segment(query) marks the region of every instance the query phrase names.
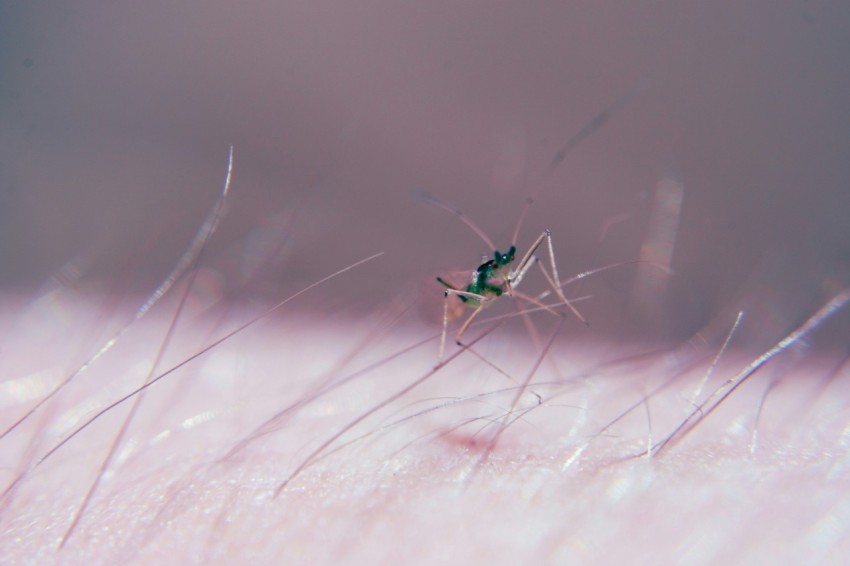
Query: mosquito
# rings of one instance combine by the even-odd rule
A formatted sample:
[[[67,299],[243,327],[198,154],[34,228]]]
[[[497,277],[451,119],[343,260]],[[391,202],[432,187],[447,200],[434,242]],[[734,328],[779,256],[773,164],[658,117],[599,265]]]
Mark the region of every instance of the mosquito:
[[[462,347],[461,339],[473,321],[484,308],[503,295],[517,297],[527,301],[542,309],[557,315],[551,306],[541,303],[539,299],[519,292],[517,288],[533,266],[537,265],[558,299],[585,325],[590,325],[587,321],[564,295],[557,268],[550,229],[544,229],[520,260],[515,269],[511,267],[516,258],[517,250],[516,242],[525,216],[543,187],[542,183],[527,199],[517,222],[510,245],[505,253],[500,252],[483,230],[479,227],[459,209],[424,191],[417,191],[416,197],[420,200],[448,211],[456,215],[484,241],[490,249],[494,250],[492,259],[488,259],[473,271],[469,283],[462,289],[437,276],[437,281],[446,288],[444,295],[443,327],[441,336],[439,360],[443,359],[448,323],[448,301],[451,296],[457,296],[463,304],[473,310],[461,326],[455,337],[455,342]],[[560,148],[549,164],[545,176],[550,174],[579,146],[601,128],[647,86],[645,81],[639,81],[608,107],[595,116]],[[538,248],[546,241],[550,272],[546,271],[536,255]]]
[[[448,303],[451,296],[455,296],[467,307],[474,310],[463,323],[455,336],[456,345],[463,346],[462,338],[471,324],[483,309],[502,296],[516,297],[529,302],[542,309],[557,315],[551,306],[544,304],[538,299],[517,290],[531,268],[536,265],[559,300],[564,305],[585,325],[590,324],[564,295],[556,263],[551,232],[548,228],[540,234],[514,267],[517,256],[517,246],[513,242],[504,253],[499,250],[481,228],[459,209],[424,191],[416,193],[418,199],[448,211],[456,215],[482,239],[489,248],[494,250],[492,258],[486,260],[473,271],[468,284],[461,288],[438,276],[436,280],[445,287],[444,296],[443,322],[440,345],[439,360],[443,359],[449,319]],[[534,199],[528,198],[511,240],[516,243],[521,224]],[[537,252],[545,241],[548,254],[549,271],[541,264]]]

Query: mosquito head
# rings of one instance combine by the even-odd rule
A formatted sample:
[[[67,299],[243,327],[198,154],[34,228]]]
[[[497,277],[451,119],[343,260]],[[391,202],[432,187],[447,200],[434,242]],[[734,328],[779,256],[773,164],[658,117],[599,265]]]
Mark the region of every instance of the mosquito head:
[[[505,266],[513,262],[515,258],[516,248],[513,244],[504,255],[496,249],[494,255],[494,261],[497,266]]]

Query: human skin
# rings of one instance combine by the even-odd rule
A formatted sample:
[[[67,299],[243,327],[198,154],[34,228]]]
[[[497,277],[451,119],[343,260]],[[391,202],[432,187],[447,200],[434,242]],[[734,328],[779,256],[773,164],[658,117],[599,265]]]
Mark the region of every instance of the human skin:
[[[492,443],[519,386],[474,355],[451,349],[444,367],[434,372],[437,339],[433,327],[387,326],[385,322],[282,311],[233,337],[152,385],[106,474],[99,468],[126,413],[126,403],[109,411],[36,468],[32,464],[97,410],[143,382],[152,351],[172,315],[158,313],[82,374],[48,405],[3,440],[5,481],[22,478],[3,499],[1,555],[10,563],[275,563],[476,562],[601,563],[831,562],[848,555],[848,385],[841,356],[827,352],[777,356],[684,439],[647,458],[646,449],[661,442],[695,408],[691,401],[717,351],[687,343],[678,349],[607,343],[590,338],[555,341],[514,410],[522,415]],[[4,415],[16,415],[32,404],[33,388],[52,386],[86,345],[70,341],[34,355],[18,349],[6,357],[31,368],[26,378],[6,381]],[[528,338],[496,329],[471,347],[520,383],[539,360]],[[195,351],[211,329],[197,320],[182,325],[157,376]],[[756,352],[726,350],[699,400],[750,363]],[[66,325],[89,329],[94,305],[67,308]],[[35,305],[12,325],[20,329],[41,322],[40,334],[64,333],[65,328],[45,328]],[[91,484],[99,475],[103,479],[72,533],[67,532]],[[330,456],[313,461],[309,454],[345,429],[349,432],[317,454]],[[418,382],[422,383],[397,400],[392,397]],[[237,308],[233,319],[251,319]],[[317,392],[318,383],[339,384]]]
[[[842,311],[759,370],[684,438],[649,458],[638,458],[693,413],[697,389],[704,398],[826,304],[848,284],[848,57],[844,3],[658,3],[611,8],[600,2],[544,4],[348,2],[203,3],[203,7],[162,2],[104,4],[81,0],[70,6],[41,1],[0,5],[0,237],[2,428],[4,432],[66,378],[72,381],[0,441],[4,495],[0,529],[0,562],[247,562],[332,562],[824,562],[847,557],[847,314]],[[570,289],[590,329],[567,315],[550,348],[545,346],[556,321],[550,313],[533,314],[539,338],[521,318],[509,318],[462,354],[449,342],[445,366],[436,372],[442,294],[433,276],[474,269],[492,249],[452,215],[414,202],[419,187],[463,209],[502,251],[513,242],[523,253],[542,229],[551,229],[560,275],[645,258],[663,187],[672,181],[684,195],[666,218],[679,226],[658,240],[672,248],[668,276],[638,293],[636,266],[623,265]],[[184,249],[219,193],[229,143],[235,145],[235,175],[227,211],[190,287],[188,273],[97,362],[75,375],[135,314]],[[163,373],[288,296],[378,251],[386,254],[318,286],[172,373]],[[549,164],[568,140],[627,93],[635,93],[553,170]],[[146,391],[109,410],[35,468],[35,464],[89,418],[141,385],[149,375],[164,376]],[[507,298],[485,311],[465,340],[473,341],[514,308]],[[704,386],[702,382],[741,309],[746,315]],[[528,195],[537,195],[515,243],[510,237]],[[429,326],[418,319],[420,299],[437,303]],[[546,284],[534,269],[520,290],[539,292]],[[191,291],[172,337],[167,332],[187,286]],[[316,398],[316,387],[349,376],[348,384]],[[263,435],[249,440],[266,421],[300,400]],[[364,374],[357,370],[399,352],[397,358]],[[138,400],[137,414],[117,443],[125,417]],[[513,398],[526,377],[532,381],[515,405]],[[523,417],[500,433],[507,414]],[[426,380],[397,400],[393,394]],[[165,357],[151,370],[162,343]]]

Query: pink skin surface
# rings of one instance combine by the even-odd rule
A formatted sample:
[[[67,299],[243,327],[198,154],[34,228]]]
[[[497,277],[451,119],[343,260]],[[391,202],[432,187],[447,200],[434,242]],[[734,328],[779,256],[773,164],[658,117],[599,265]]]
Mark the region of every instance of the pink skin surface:
[[[682,422],[713,358],[711,348],[692,344],[645,355],[650,348],[586,339],[556,341],[514,410],[519,417],[502,434],[486,461],[481,461],[514,396],[517,385],[466,351],[415,389],[364,419],[374,408],[428,374],[436,360],[434,327],[390,326],[374,317],[356,320],[296,312],[278,315],[222,344],[151,387],[107,472],[99,468],[127,411],[128,403],[107,413],[33,471],[3,500],[1,555],[6,563],[390,563],[515,563],[604,563],[831,562],[847,555],[849,420],[847,367],[837,370],[838,355],[790,352],[776,358],[682,441],[649,458],[641,457]],[[168,317],[156,313],[4,441],[4,478],[11,481],[105,404],[142,383]],[[76,364],[82,348],[77,340],[57,341],[68,329],[45,327],[39,305],[18,319],[8,339],[32,345],[32,332],[54,346],[35,354],[17,348],[4,359],[29,367],[26,375],[4,382],[4,415],[18,414]],[[472,347],[519,382],[537,362],[529,340],[499,328]],[[194,350],[211,325],[186,321],[161,364],[166,370]],[[732,348],[723,355],[699,400],[753,360],[752,353]],[[64,310],[67,327],[91,330],[96,307],[82,303]],[[99,488],[66,544],[57,549],[91,484],[101,474]],[[345,433],[274,495],[311,452],[346,428]],[[315,388],[330,379],[339,384],[318,396]],[[236,309],[233,319],[248,318]]]
[[[761,367],[710,413],[701,403],[848,286],[850,80],[846,6],[839,2],[665,3],[612,8],[603,3],[383,2],[101,3],[83,0],[61,8],[40,1],[0,5],[0,429],[0,563],[497,563],[842,563],[850,553],[850,400],[846,358],[850,315],[842,309]],[[415,200],[419,188],[462,209],[502,252],[515,243],[520,257],[542,229],[551,229],[560,276],[644,258],[670,266],[669,273],[626,264],[566,288],[592,327],[544,312],[518,317],[519,298],[498,299],[466,334],[469,352],[448,343],[444,365],[436,370],[443,303],[435,274],[463,282],[492,250],[453,214]],[[145,316],[138,310],[180,259],[220,194],[228,144],[235,145],[234,180],[217,230]],[[321,278],[380,251],[385,254],[321,283],[229,339],[218,341]],[[533,295],[549,288],[535,266],[519,289]],[[698,420],[689,434],[653,452],[690,415]],[[535,195],[515,242],[511,238],[528,196]],[[112,405],[158,375],[145,393]],[[554,170],[553,155],[571,149]]]

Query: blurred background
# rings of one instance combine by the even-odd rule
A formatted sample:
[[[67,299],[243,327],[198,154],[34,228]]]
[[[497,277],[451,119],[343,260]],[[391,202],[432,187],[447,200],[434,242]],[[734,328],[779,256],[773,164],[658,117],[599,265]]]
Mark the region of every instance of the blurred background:
[[[640,258],[669,264],[675,275],[629,265],[584,282],[579,292],[594,295],[581,309],[600,333],[687,337],[704,328],[726,332],[738,308],[747,307],[749,331],[769,341],[797,324],[850,280],[850,3],[818,0],[688,3],[435,1],[185,2],[30,1],[0,3],[0,289],[9,293],[34,292],[53,280],[113,282],[123,293],[150,292],[178,259],[221,192],[229,143],[235,145],[235,172],[228,215],[211,246],[200,288],[211,298],[226,298],[245,289],[260,296],[279,297],[376,251],[386,255],[311,297],[331,309],[369,310],[384,302],[413,303],[434,274],[473,269],[490,249],[453,215],[415,200],[414,192],[422,188],[468,212],[500,249],[506,249],[526,197],[538,194],[516,242],[522,253],[545,227],[552,230],[561,275]],[[549,173],[552,157],[607,108],[606,120]]]

